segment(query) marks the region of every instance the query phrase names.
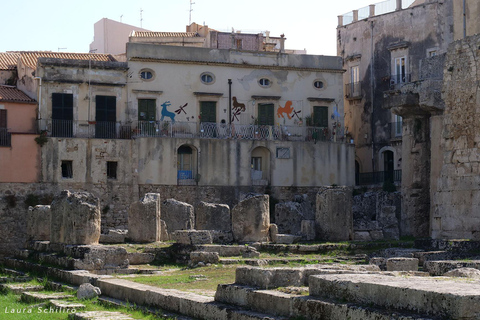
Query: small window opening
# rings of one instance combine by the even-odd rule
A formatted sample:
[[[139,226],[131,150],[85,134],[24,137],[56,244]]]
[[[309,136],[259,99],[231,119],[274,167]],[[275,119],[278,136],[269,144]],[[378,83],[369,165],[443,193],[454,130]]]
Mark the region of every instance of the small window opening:
[[[69,178],[69,179],[73,178],[73,161],[66,160],[62,160],[61,167],[62,174],[62,178]]]
[[[117,179],[117,162],[109,161],[107,161],[107,178],[110,179]]]

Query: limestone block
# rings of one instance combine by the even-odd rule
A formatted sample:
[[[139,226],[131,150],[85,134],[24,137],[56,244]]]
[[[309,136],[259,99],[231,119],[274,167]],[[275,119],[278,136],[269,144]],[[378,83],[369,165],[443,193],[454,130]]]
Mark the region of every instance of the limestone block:
[[[141,200],[133,203],[130,207],[128,218],[128,238],[135,242],[153,242],[160,241],[161,235],[161,226],[160,219],[161,215],[160,194],[156,193],[147,193]]]
[[[367,231],[355,231],[354,234],[354,240],[359,241],[370,241],[372,240],[369,232]]]
[[[307,220],[314,219],[315,215],[312,207],[309,201],[306,199],[306,194],[305,197],[296,197],[298,201],[279,203],[275,205],[275,222],[278,227],[279,233],[290,234],[301,234],[301,220]]]
[[[315,224],[315,220],[302,220],[301,223],[301,235],[303,240],[305,240],[310,241],[315,239],[316,235]]]
[[[50,205],[38,205],[34,207],[29,207],[28,211],[27,224],[27,236],[29,240],[46,241],[50,240],[51,211]]]
[[[173,240],[180,244],[189,245],[213,244],[212,237],[210,231],[206,230],[177,230],[172,233],[171,236]]]
[[[382,240],[384,239],[384,235],[382,230],[371,230],[370,232],[369,230],[370,238],[375,241],[376,240]]]
[[[253,247],[249,246],[247,246],[246,250],[242,253],[242,257],[245,258],[258,258],[260,257],[260,253]]]
[[[450,271],[459,268],[471,268],[480,269],[480,260],[463,261],[447,260],[441,260],[437,261],[424,261],[424,267],[425,271],[429,272],[433,276],[441,276]]]
[[[63,253],[68,257],[74,258],[74,269],[97,270],[110,269],[119,269],[128,268],[129,263],[126,249],[122,247],[95,245],[69,245],[64,247]]]
[[[127,259],[129,260],[129,264],[131,265],[135,265],[148,264],[154,261],[155,259],[155,255],[151,253],[144,253],[134,252],[132,253],[127,253]]]
[[[190,253],[190,260],[192,265],[196,265],[200,262],[207,264],[207,263],[216,264],[219,262],[219,254],[216,252],[209,252],[195,251]]]
[[[232,210],[232,228],[234,239],[235,241],[246,242],[267,241],[269,234],[270,217],[269,210],[269,195],[262,195],[248,198],[238,203]]]
[[[124,243],[128,230],[118,229],[110,229],[107,234],[101,234],[100,237],[100,243],[107,243],[111,244],[120,243]]]
[[[352,192],[352,188],[348,187],[327,187],[317,193],[316,210],[316,214],[315,218],[316,224],[316,232],[318,240],[331,241],[347,241],[353,239]]]
[[[94,286],[89,283],[83,283],[85,284],[81,284],[77,292],[77,297],[79,300],[88,299],[92,299],[100,295],[102,293],[101,292],[100,288]]]
[[[275,243],[277,242],[278,228],[279,227],[275,224],[270,224],[269,231],[270,240]]]
[[[169,240],[169,236],[167,226],[164,220],[162,218],[160,221],[161,229],[161,233],[160,240],[163,241],[167,241]]]
[[[449,271],[444,274],[444,276],[453,277],[462,277],[479,279],[480,277],[480,270],[473,268],[458,268]]]
[[[279,244],[291,244],[299,242],[301,240],[301,236],[294,235],[288,234],[277,234],[277,238],[276,243]]]
[[[168,199],[162,202],[162,220],[164,220],[166,224],[169,235],[171,238],[171,233],[177,230],[187,230],[194,229],[195,218],[194,215],[194,210],[193,206],[187,203],[181,202],[174,199]]]
[[[101,220],[100,204],[99,199],[95,197],[91,194],[86,192],[72,192],[65,190],[58,194],[54,199],[51,205],[51,229],[50,242],[56,244],[81,244],[85,245],[98,244],[100,236]]]
[[[418,271],[418,267],[419,261],[417,258],[389,258],[386,263],[387,269],[387,271]]]
[[[233,235],[231,231],[223,231],[213,230],[209,230],[210,233],[212,238],[212,242],[216,244],[229,244],[233,243]]]
[[[217,204],[209,203],[201,201],[195,208],[195,226],[197,230],[210,230],[231,231],[231,218],[230,209],[228,205],[224,204]]]
[[[369,264],[378,266],[382,271],[386,271],[386,263],[387,259],[383,257],[373,257],[369,260]]]

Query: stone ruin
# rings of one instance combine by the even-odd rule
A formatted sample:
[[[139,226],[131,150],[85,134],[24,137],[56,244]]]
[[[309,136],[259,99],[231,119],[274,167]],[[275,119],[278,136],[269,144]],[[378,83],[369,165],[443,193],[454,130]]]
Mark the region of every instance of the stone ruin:
[[[161,204],[160,195],[155,193],[147,193],[144,197],[130,206],[128,221],[128,237],[131,241],[138,242],[155,242],[161,240],[161,224],[160,220],[161,216]]]

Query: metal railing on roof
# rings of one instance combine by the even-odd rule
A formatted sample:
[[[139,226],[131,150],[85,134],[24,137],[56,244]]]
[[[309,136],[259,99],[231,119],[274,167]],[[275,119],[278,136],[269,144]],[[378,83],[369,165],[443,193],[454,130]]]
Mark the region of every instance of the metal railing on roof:
[[[397,7],[397,0],[388,0],[374,4],[374,10],[373,15],[371,15],[370,6],[363,7],[357,10],[351,11],[342,15],[341,14],[342,20],[342,25],[346,25],[356,21],[362,20],[372,16],[376,16],[396,11]],[[414,0],[402,0],[402,9],[406,9],[416,1]],[[354,11],[357,11],[357,19],[354,18]]]

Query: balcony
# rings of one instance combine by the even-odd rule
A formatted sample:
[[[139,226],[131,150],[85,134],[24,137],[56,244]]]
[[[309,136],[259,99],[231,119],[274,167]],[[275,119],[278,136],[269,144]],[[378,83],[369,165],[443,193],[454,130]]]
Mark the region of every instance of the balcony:
[[[7,131],[9,130],[6,128],[0,128],[0,147],[10,147],[11,145],[11,133]]]
[[[411,81],[411,74],[396,74],[390,76],[389,87],[387,90],[395,90],[400,88],[403,84],[410,83]]]
[[[345,85],[345,97],[348,99],[361,99],[362,97],[361,86],[361,82],[356,82],[354,83],[350,83]]]
[[[127,139],[148,137],[163,138],[185,138],[218,139],[259,140],[304,141],[330,141],[341,142],[345,141],[343,128],[330,129],[325,127],[316,127],[275,125],[275,126],[247,124],[230,124],[185,122],[157,121],[136,121],[128,123],[64,120],[47,120],[43,119],[39,122],[39,131],[45,131],[48,137],[69,138]]]
[[[355,180],[355,185],[372,185],[381,184],[386,181],[397,182],[401,182],[402,170],[394,170],[392,171],[384,171],[374,172],[360,173],[356,175]]]

